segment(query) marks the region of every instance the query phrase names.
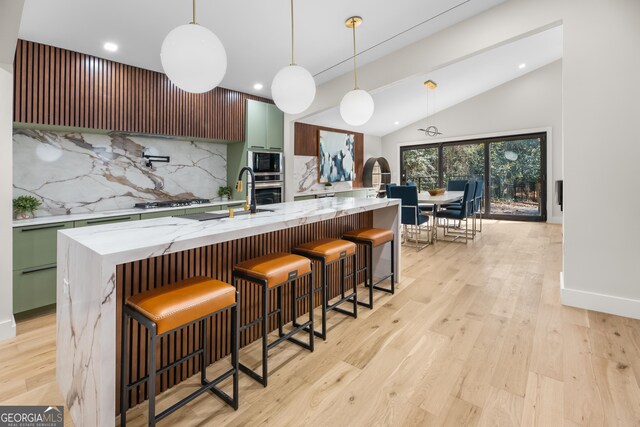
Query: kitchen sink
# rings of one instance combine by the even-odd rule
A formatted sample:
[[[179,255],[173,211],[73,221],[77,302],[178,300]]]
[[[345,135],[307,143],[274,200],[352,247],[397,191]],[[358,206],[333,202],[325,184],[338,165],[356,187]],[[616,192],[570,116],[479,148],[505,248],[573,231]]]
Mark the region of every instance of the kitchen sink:
[[[229,217],[229,211],[225,211],[221,212],[210,212],[180,215],[176,217],[189,219],[197,221],[206,221],[227,218]],[[234,212],[234,216],[240,216],[252,214],[249,210],[239,210]],[[257,208],[256,214],[267,212],[274,212],[273,210]]]

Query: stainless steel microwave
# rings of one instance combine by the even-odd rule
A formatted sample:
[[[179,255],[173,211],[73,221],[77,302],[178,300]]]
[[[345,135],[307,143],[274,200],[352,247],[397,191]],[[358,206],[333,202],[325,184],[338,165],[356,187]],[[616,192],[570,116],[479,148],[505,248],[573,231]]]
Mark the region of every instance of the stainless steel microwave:
[[[275,152],[249,151],[248,154],[248,166],[252,168],[256,177],[256,182],[284,182],[284,166],[283,153]]]

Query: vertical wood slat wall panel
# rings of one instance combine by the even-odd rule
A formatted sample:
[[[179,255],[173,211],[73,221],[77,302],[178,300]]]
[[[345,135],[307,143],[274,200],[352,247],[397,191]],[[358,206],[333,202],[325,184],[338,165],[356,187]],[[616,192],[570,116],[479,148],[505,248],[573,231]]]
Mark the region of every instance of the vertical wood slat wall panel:
[[[166,75],[88,55],[34,42],[19,40],[16,48],[14,82],[14,122],[22,123],[100,129],[104,130],[169,136],[238,141],[244,140],[245,124],[245,101],[249,99],[272,103],[271,100],[218,87],[204,94],[193,94],[182,91],[170,82]]]
[[[249,237],[119,265],[116,272],[117,279],[117,347],[116,358],[120,357],[119,347],[121,324],[121,306],[127,297],[151,289],[162,287],[186,278],[201,275],[232,283],[232,267],[243,260],[274,252],[290,252],[297,246],[305,242],[321,238],[339,238],[346,231],[364,227],[371,227],[373,223],[373,212],[365,212],[292,228]],[[158,363],[167,364],[194,350],[199,344],[199,327],[191,326],[172,333],[162,338],[156,350]],[[230,312],[215,315],[207,324],[209,339],[209,364],[228,355],[230,351]],[[130,334],[129,347],[130,351],[129,382],[135,381],[147,374],[146,362],[147,358],[146,343],[148,336],[137,322],[132,321],[129,328]],[[257,318],[260,312],[261,296],[259,287],[245,282],[240,282],[240,323],[247,324]],[[197,360],[180,365],[164,373],[157,382],[157,392],[164,391],[198,372]],[[339,263],[331,267],[328,293],[331,299],[339,294]],[[241,334],[239,342],[242,348],[262,337],[259,324]],[[283,316],[285,324],[291,321],[291,298],[289,286],[283,288]],[[133,407],[147,398],[147,391],[144,386],[140,386],[130,392],[129,407]],[[300,315],[307,313],[308,304],[305,300],[298,302],[297,309]],[[358,250],[358,268],[364,267],[364,250]],[[305,279],[303,284],[298,284],[299,294],[307,291],[310,280]],[[116,360],[116,384],[119,391],[120,360]],[[271,310],[275,309],[275,290],[270,293]],[[270,331],[277,328],[275,315],[269,324]],[[315,287],[320,287],[320,274],[315,274]],[[346,264],[347,275],[351,272],[353,267],[351,263]],[[320,306],[319,292],[314,301],[315,306]],[[358,276],[358,283],[364,283],[364,274]],[[315,272],[319,273],[319,263],[314,263]],[[344,288],[349,289],[351,282],[347,281]]]

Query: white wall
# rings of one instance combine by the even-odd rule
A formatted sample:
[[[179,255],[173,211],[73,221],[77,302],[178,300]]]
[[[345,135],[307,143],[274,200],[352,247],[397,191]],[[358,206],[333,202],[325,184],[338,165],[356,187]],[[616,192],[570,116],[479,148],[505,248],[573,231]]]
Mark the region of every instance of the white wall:
[[[640,318],[640,288],[636,265],[640,255],[640,222],[633,217],[640,211],[640,198],[633,196],[640,145],[637,134],[637,123],[640,116],[640,58],[638,47],[640,36],[640,0],[511,0],[387,56],[359,68],[359,84],[364,90],[375,91],[408,77],[433,70],[497,45],[562,23],[564,36],[563,51],[563,143],[564,155],[563,176],[565,184],[564,239],[564,276],[563,303]],[[293,123],[339,104],[341,98],[350,88],[350,75],[345,75],[318,87],[316,99],[310,109],[298,116],[285,115],[285,151],[289,157],[293,155]],[[608,201],[624,205],[624,214],[628,212],[623,227],[609,227],[606,222],[616,218],[606,212],[607,206],[602,204],[603,197]],[[293,178],[287,169],[287,179]]]
[[[566,15],[564,37],[563,84],[564,94],[564,175],[565,179],[564,280],[563,301],[568,304],[640,318],[640,277],[637,272],[640,258],[640,223],[637,219],[640,211],[640,198],[637,194],[640,141],[638,126],[640,115],[640,0],[622,0],[608,1],[590,0],[582,2]],[[609,226],[610,221],[616,221],[616,226]]]
[[[15,336],[15,324],[13,316],[13,290],[12,280],[13,268],[12,221],[13,215],[12,200],[13,196],[12,179],[12,141],[13,119],[12,107],[13,101],[13,61],[17,38],[17,34],[23,7],[23,0],[0,0],[0,255],[0,309],[0,340],[8,339]]]
[[[555,205],[553,183],[562,177],[562,61],[557,61],[544,67],[540,68],[482,94],[465,101],[428,118],[428,122],[437,126],[446,140],[459,140],[485,136],[519,133],[526,130],[551,128],[547,143],[548,147],[547,196],[548,217],[551,222],[561,222],[562,216],[559,205]],[[382,137],[382,155],[390,162],[393,182],[399,182],[399,149],[400,145],[410,145],[440,142],[444,139],[427,138],[416,130],[424,125],[426,121],[422,120]]]
[[[374,157],[378,157],[382,156],[382,138],[377,136],[369,135],[364,134],[364,157],[363,162],[366,162],[369,158]]]

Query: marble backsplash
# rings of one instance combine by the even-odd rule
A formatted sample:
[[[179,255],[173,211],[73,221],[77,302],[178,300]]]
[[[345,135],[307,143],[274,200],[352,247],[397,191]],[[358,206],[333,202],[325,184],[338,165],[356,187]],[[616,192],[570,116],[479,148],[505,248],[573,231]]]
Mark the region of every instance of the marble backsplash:
[[[297,186],[296,193],[304,192],[312,190],[322,190],[326,189],[325,185],[318,182],[318,176],[319,172],[318,167],[318,157],[314,156],[306,156],[296,155],[294,158],[294,182]],[[331,187],[332,189],[341,190],[347,190],[352,188],[352,182],[335,182]]]
[[[37,216],[77,213],[87,213],[118,209],[132,208],[135,203],[148,201],[193,198],[216,199],[218,187],[226,185],[226,145],[212,143],[121,134],[99,134],[50,131],[16,128],[13,134],[13,175],[14,197],[21,195],[32,195],[41,199],[43,203]],[[170,156],[170,163],[154,163],[152,168],[145,166],[143,154]]]

